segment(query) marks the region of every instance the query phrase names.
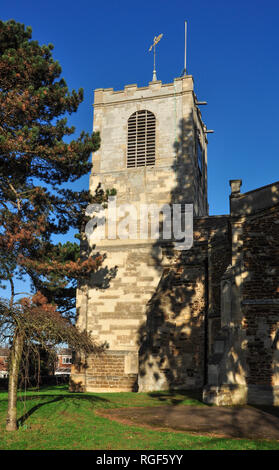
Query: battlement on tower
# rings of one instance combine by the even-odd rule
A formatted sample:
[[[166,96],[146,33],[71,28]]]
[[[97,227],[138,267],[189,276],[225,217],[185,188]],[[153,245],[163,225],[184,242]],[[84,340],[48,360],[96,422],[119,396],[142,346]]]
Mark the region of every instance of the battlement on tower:
[[[94,107],[102,105],[110,104],[112,105],[119,102],[142,99],[157,99],[164,98],[170,95],[180,95],[186,93],[193,93],[194,89],[194,83],[193,78],[190,74],[184,77],[174,79],[173,83],[163,84],[162,81],[155,81],[149,82],[149,85],[144,87],[138,87],[137,84],[129,84],[125,86],[123,90],[115,90],[112,88],[105,88],[107,89],[99,88],[94,91]]]

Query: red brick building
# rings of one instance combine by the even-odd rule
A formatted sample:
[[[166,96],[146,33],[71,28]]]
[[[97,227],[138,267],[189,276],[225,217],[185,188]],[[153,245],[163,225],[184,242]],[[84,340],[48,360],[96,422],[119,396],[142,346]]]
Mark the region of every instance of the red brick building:
[[[55,375],[70,375],[71,371],[72,357],[72,350],[68,348],[62,348],[58,350],[57,355],[57,363],[55,371]]]
[[[8,375],[8,363],[9,349],[6,347],[0,347],[0,378],[6,378]]]

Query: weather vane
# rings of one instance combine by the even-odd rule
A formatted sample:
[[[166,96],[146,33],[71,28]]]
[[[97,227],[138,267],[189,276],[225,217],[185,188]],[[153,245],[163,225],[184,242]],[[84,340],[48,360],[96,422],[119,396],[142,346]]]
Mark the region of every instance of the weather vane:
[[[163,35],[164,34],[160,34],[160,35],[156,37],[156,36],[154,37],[153,44],[150,46],[149,51],[149,53],[152,49],[153,47],[154,55],[154,62],[153,77],[152,81],[157,81],[156,71],[155,62],[156,46],[161,39]]]

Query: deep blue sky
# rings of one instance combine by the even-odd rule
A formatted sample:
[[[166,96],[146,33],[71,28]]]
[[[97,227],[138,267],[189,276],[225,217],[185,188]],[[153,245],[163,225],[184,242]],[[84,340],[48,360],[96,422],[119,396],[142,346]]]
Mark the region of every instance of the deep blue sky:
[[[163,38],[158,46],[157,77],[167,84],[180,75],[183,68],[184,46],[184,20],[188,20],[188,72],[193,75],[198,99],[208,101],[208,106],[202,108],[203,116],[208,128],[216,130],[214,134],[209,135],[208,156],[208,181],[210,214],[228,213],[229,179],[242,178],[243,182],[242,190],[246,191],[278,180],[279,167],[278,158],[279,145],[277,136],[279,100],[279,67],[278,58],[279,44],[278,25],[279,3],[275,0],[236,0],[232,2],[216,0],[162,0],[134,2],[128,1],[60,0],[43,2],[39,0],[14,0],[10,2],[2,2],[0,18],[4,20],[13,19],[33,27],[33,38],[42,43],[54,43],[54,56],[61,64],[64,76],[70,88],[84,88],[85,98],[77,113],[70,121],[79,131],[92,129],[92,105],[94,89],[110,87],[121,89],[127,84],[135,83],[145,87],[152,78],[153,56],[148,51],[154,36],[163,33]],[[88,178],[83,178],[80,186],[88,186]]]

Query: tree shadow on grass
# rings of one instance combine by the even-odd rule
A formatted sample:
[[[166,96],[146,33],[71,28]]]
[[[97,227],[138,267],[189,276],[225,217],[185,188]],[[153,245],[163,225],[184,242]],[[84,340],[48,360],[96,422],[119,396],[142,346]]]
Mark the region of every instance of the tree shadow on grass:
[[[51,404],[57,402],[66,401],[69,399],[73,400],[72,402],[75,406],[79,406],[81,401],[86,401],[90,403],[99,402],[108,402],[110,401],[101,397],[94,396],[80,395],[71,395],[67,396],[63,395],[55,395],[57,396],[49,395],[37,396],[37,395],[25,397],[25,401],[28,401],[42,399],[52,399],[46,402],[40,403],[34,406],[20,417],[17,421],[18,427],[22,426],[27,419],[34,413],[43,406]]]

